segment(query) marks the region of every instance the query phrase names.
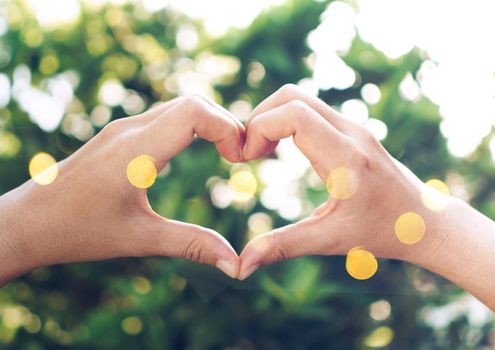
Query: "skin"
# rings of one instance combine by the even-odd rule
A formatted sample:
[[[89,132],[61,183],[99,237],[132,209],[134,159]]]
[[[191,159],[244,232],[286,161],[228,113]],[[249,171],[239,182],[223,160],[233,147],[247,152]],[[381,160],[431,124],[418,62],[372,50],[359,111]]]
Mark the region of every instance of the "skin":
[[[421,266],[445,277],[471,293],[495,311],[495,260],[492,255],[495,250],[495,227],[494,222],[459,200],[450,197],[445,209],[438,211],[427,210],[420,198],[425,185],[404,166],[390,156],[380,143],[366,128],[347,119],[315,97],[306,95],[293,85],[286,85],[262,102],[253,112],[246,124],[247,136],[243,152],[245,160],[255,159],[271,153],[280,139],[292,136],[295,143],[311,162],[314,169],[322,180],[326,181],[332,170],[344,166],[351,170],[353,184],[357,188],[352,198],[341,200],[331,197],[309,217],[299,222],[256,237],[247,244],[240,256],[241,267],[238,278],[243,280],[261,266],[288,259],[309,255],[344,255],[356,247],[362,247],[380,258],[398,259]],[[411,211],[419,214],[425,220],[426,232],[422,240],[412,245],[403,244],[395,235],[395,222],[400,215]]]
[[[40,186],[31,181],[0,197],[0,255],[3,263],[0,267],[0,285],[39,266],[131,256],[165,256],[180,257],[216,266],[230,276],[244,280],[260,267],[283,260],[309,255],[344,255],[356,247],[363,247],[377,257],[403,260],[424,267],[449,279],[471,293],[495,311],[495,261],[492,253],[495,249],[494,222],[459,200],[450,197],[445,209],[435,212],[425,208],[420,199],[424,184],[404,166],[391,157],[367,129],[348,120],[317,98],[304,94],[295,85],[286,85],[264,101],[255,109],[244,127],[223,108],[202,97],[182,97],[160,105],[140,115],[113,122],[72,156],[59,164],[59,176],[51,185]],[[343,166],[350,170],[354,195],[346,200],[331,197],[309,217],[299,222],[258,236],[248,243],[239,257],[226,240],[216,232],[205,228],[160,217],[150,208],[145,191],[131,186],[124,173],[128,162],[143,153],[153,156],[158,170],[163,169],[168,161],[193,141],[195,135],[215,143],[219,153],[231,162],[247,161],[265,156],[273,151],[280,139],[292,136],[296,144],[307,157],[322,180],[326,181],[331,171]],[[427,225],[423,240],[413,245],[402,244],[395,235],[394,223],[401,214],[411,211],[421,215]]]
[[[214,143],[219,153],[229,161],[236,162],[241,160],[240,148],[244,141],[244,127],[222,108],[203,98],[194,96],[179,98],[160,105],[140,115],[115,121],[106,126],[99,134],[70,157],[59,164],[59,175],[54,182],[46,186],[41,186],[30,180],[18,188],[0,197],[0,255],[2,259],[0,266],[0,285],[24,273],[40,266],[124,257],[165,256],[185,258],[218,267],[231,277],[237,277],[239,266],[237,253],[221,235],[209,229],[164,218],[155,213],[150,207],[145,190],[133,187],[127,179],[126,170],[129,161],[143,154],[153,156],[158,171],[164,168],[169,160],[190,144],[196,135]]]

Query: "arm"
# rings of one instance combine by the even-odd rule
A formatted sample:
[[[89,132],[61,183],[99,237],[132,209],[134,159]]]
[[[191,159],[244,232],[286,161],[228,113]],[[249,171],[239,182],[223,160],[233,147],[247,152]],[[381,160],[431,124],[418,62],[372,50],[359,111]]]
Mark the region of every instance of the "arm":
[[[471,293],[495,310],[495,226],[493,222],[460,201],[446,197],[441,197],[445,202],[441,209],[431,210],[421,199],[426,187],[419,179],[400,163],[393,159],[367,129],[345,118],[316,97],[306,95],[293,86],[287,85],[260,104],[253,112],[247,124],[247,137],[244,152],[244,159],[255,159],[272,151],[280,139],[293,136],[294,142],[309,159],[320,178],[327,183],[330,198],[312,216],[292,225],[280,228],[255,238],[247,244],[240,257],[241,267],[239,278],[243,280],[261,266],[285,259],[309,255],[345,255],[355,248],[361,248],[381,258],[401,259],[422,266],[446,277]],[[398,230],[398,221],[404,214],[413,212],[416,221],[403,221]]]
[[[0,197],[0,285],[36,267],[65,263],[107,259],[119,257],[168,256],[186,258],[218,267],[233,278],[238,272],[238,257],[228,242],[219,234],[209,229],[160,217],[149,205],[145,190],[154,181],[157,172],[164,168],[169,160],[192,142],[195,134],[215,144],[220,154],[232,162],[241,161],[240,152],[244,129],[241,124],[214,103],[199,97],[183,97],[162,104],[140,115],[112,122],[95,137],[70,157],[58,164],[58,175],[52,183],[42,186],[32,180]],[[130,161],[143,156],[153,162],[145,169],[137,169],[145,178],[150,177],[150,183],[143,186],[133,184],[128,174]]]
[[[405,261],[421,266],[446,278],[472,294],[487,305],[493,312],[495,309],[495,223],[462,201],[455,199],[451,199],[446,211],[437,217],[437,230],[426,250],[404,256]],[[435,237],[446,236],[442,241],[434,242]]]

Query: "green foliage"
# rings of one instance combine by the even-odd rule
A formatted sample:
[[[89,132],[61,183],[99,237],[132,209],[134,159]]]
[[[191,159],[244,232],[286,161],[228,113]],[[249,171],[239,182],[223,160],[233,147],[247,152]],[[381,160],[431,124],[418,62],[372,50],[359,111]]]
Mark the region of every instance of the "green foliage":
[[[394,261],[381,261],[378,275],[366,282],[352,280],[345,272],[344,258],[338,257],[308,257],[264,268],[244,283],[232,281],[210,268],[167,258],[130,259],[44,268],[31,272],[0,290],[0,348],[35,349],[79,348],[86,349],[366,349],[365,338],[379,326],[391,327],[394,337],[385,347],[396,349],[457,349],[478,348],[489,344],[489,324],[473,327],[465,316],[457,318],[444,329],[433,329],[422,318],[422,310],[445,304],[462,294],[459,289],[429,273]],[[245,31],[230,31],[224,38],[213,40],[204,34],[200,25],[169,11],[143,15],[132,6],[118,7],[110,4],[96,12],[84,9],[78,24],[44,32],[20,2],[11,2],[10,30],[0,38],[0,49],[10,53],[10,60],[1,62],[0,69],[11,78],[16,67],[23,64],[30,68],[33,84],[45,84],[47,78],[66,71],[75,72],[79,80],[75,93],[76,103],[71,104],[65,119],[78,114],[87,121],[97,105],[99,88],[107,79],[114,78],[141,97],[147,105],[176,96],[174,81],[168,80],[180,73],[184,66],[198,61],[207,52],[239,63],[239,69],[212,83],[218,99],[228,106],[239,98],[256,104],[285,83],[298,81],[312,74],[304,59],[310,52],[305,42],[308,32],[317,26],[327,3],[308,0],[290,0],[286,4],[263,14]],[[321,91],[321,97],[330,104],[337,105],[350,98],[360,98],[360,89],[366,82],[378,85],[382,92],[381,102],[369,108],[371,115],[384,121],[390,130],[384,144],[391,153],[424,179],[453,175],[465,178],[475,205],[490,215],[495,215],[492,198],[495,181],[494,170],[485,144],[469,159],[461,161],[450,157],[440,132],[438,109],[424,97],[415,103],[402,99],[397,88],[406,73],[416,73],[425,55],[416,50],[397,60],[391,60],[357,37],[349,53],[342,59],[360,74],[356,85],[343,91]],[[277,227],[289,222],[256,202],[253,207],[217,209],[211,202],[206,182],[213,177],[228,178],[231,166],[220,158],[211,145],[199,140],[171,162],[169,172],[154,185],[149,194],[153,208],[164,216],[208,226],[224,234],[237,250],[241,250],[246,241],[247,219],[252,212],[268,212]],[[27,163],[36,151],[47,151],[60,160],[66,157],[83,144],[67,127],[47,133],[35,126],[14,100],[0,114],[0,194],[28,180]],[[176,49],[176,32],[184,24],[196,26],[200,33],[199,47],[192,52]],[[386,299],[391,305],[391,315],[384,322],[370,319],[370,304]],[[252,62],[263,64],[266,74],[260,83],[247,83]],[[316,204],[324,200],[326,192],[309,188],[305,196]],[[110,110],[113,120],[127,113],[120,105]],[[101,128],[93,124],[95,133]]]

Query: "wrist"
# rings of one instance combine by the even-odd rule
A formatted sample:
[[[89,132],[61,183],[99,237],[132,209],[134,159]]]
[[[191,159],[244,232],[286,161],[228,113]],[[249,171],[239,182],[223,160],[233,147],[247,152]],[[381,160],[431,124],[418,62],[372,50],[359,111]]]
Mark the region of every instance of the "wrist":
[[[35,255],[29,237],[29,230],[35,227],[31,221],[33,213],[26,204],[27,204],[24,185],[5,194],[0,197],[0,255],[2,262],[0,269],[0,286],[21,275],[39,266],[36,262]]]
[[[446,209],[431,217],[431,230],[425,238],[425,244],[413,254],[409,255],[406,260],[429,270],[446,278],[472,294],[495,311],[495,282],[493,278],[495,271],[495,264],[492,257],[495,250],[494,222],[465,203],[457,199],[452,199]]]
[[[455,233],[456,228],[458,225],[457,221],[461,212],[465,211],[466,204],[458,199],[450,197],[447,205],[442,211],[432,211],[425,208],[421,214],[425,221],[426,229],[424,237],[421,241],[407,249],[402,259],[407,262],[432,270],[436,269],[436,265],[446,250],[450,250],[455,246],[457,250],[457,242],[458,238]]]

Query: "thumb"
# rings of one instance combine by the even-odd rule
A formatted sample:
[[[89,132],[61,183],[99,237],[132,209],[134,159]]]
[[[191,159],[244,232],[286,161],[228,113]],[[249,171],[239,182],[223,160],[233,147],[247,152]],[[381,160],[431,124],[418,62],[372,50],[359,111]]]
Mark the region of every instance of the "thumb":
[[[312,217],[303,220],[291,225],[286,226],[258,236],[251,240],[244,248],[240,256],[240,270],[237,278],[243,280],[247,278],[255,271],[262,266],[275,263],[280,261],[303,256],[320,254],[323,249],[320,245],[321,239],[321,234],[314,223],[316,218]]]
[[[211,265],[216,267],[232,278],[238,277],[239,267],[238,255],[226,239],[218,233],[212,230],[196,225],[158,217],[160,218],[153,218],[152,231],[153,238],[151,241],[154,246],[150,249],[153,255],[175,257],[187,259],[201,263]]]

